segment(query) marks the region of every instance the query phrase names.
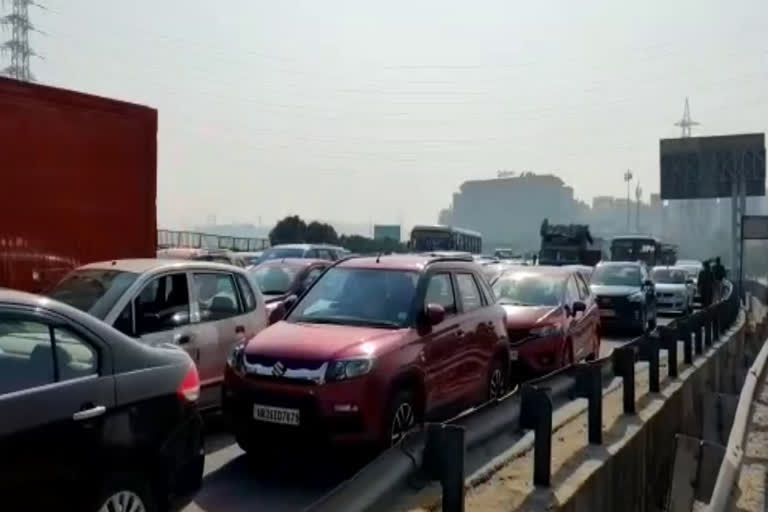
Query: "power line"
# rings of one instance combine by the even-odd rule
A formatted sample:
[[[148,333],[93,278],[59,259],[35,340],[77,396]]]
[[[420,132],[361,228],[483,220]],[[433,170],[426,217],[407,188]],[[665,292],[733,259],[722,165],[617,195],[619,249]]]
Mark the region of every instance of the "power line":
[[[35,81],[30,69],[30,57],[39,55],[30,48],[29,37],[29,32],[37,31],[30,21],[29,14],[29,6],[45,8],[32,0],[3,0],[3,7],[6,8],[10,2],[11,9],[10,13],[0,18],[0,22],[4,29],[10,29],[11,38],[0,45],[0,52],[10,54],[10,65],[2,70],[2,75],[24,81]]]

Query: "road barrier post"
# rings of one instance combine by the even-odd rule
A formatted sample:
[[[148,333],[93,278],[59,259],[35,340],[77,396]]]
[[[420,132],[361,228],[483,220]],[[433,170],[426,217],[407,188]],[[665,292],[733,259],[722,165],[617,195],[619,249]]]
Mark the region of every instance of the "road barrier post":
[[[546,390],[533,386],[524,384],[521,389],[521,402],[520,425],[523,429],[534,429],[534,469],[533,480],[535,486],[549,486],[551,477],[551,456],[553,404]]]
[[[677,333],[678,329],[676,324],[671,324],[668,326],[662,327],[660,331],[662,338],[662,346],[667,350],[668,354],[667,362],[668,368],[668,376],[672,378],[678,377],[678,370],[677,345],[678,335]]]
[[[432,478],[440,482],[442,490],[442,510],[446,512],[464,512],[464,484],[465,474],[464,469],[465,447],[464,439],[466,430],[461,426],[446,424],[433,424],[427,424],[427,433],[424,464],[425,468]]]
[[[649,365],[649,391],[653,393],[657,393],[660,392],[659,350],[659,339],[658,334],[653,333],[645,337],[645,338],[640,346],[640,359],[648,361]]]
[[[693,365],[693,349],[691,336],[690,317],[685,317],[678,320],[678,334],[682,337],[683,343],[684,363],[687,365]]]
[[[635,359],[635,352],[634,347],[620,347],[614,350],[614,368],[615,374],[621,376],[623,380],[623,409],[625,414],[635,414],[636,410],[635,401],[635,375],[634,371]]]
[[[704,318],[705,336],[705,343],[706,347],[711,347],[713,343],[713,332],[714,326],[712,313],[710,309],[707,309],[703,311]]]
[[[580,395],[588,399],[588,439],[589,443],[599,445],[603,443],[602,421],[603,417],[602,398],[602,369],[600,364],[587,364],[582,367],[581,383],[583,387]]]
[[[703,323],[703,316],[699,311],[693,315],[693,324],[695,327],[695,353],[698,355],[702,355],[704,350],[703,343],[703,335],[702,331]]]

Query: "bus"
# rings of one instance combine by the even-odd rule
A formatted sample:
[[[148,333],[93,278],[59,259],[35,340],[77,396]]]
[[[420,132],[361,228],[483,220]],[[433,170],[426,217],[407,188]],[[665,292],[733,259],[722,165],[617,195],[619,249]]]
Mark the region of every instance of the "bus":
[[[644,261],[650,268],[661,263],[663,258],[662,249],[663,245],[659,239],[653,236],[633,235],[614,237],[611,242],[610,253],[612,261]]]
[[[413,227],[411,232],[410,245],[411,250],[418,252],[447,251],[454,251],[467,252],[475,254],[481,253],[482,247],[482,237],[481,233],[461,228],[439,225],[419,225]]]

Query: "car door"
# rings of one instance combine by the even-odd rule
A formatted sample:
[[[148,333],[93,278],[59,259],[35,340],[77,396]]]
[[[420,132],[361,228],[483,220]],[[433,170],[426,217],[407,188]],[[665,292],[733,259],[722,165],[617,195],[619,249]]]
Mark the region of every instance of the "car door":
[[[62,319],[38,309],[34,311],[13,308],[0,310],[0,438],[0,494],[4,510],[37,510],[58,509],[62,504],[75,505],[92,471],[99,466],[100,444],[106,414],[114,407],[114,382],[111,373],[111,354],[107,345],[79,331]]]
[[[431,304],[437,304],[445,308],[445,317],[443,321],[433,326],[430,331],[423,336],[425,377],[425,384],[428,408],[432,411],[441,408],[456,400],[456,385],[455,380],[458,374],[458,368],[461,363],[459,355],[461,348],[461,342],[458,337],[460,328],[453,282],[450,272],[441,272],[431,273],[426,277],[427,283],[424,301],[424,306]]]
[[[571,275],[567,279],[566,284],[564,304],[568,307],[568,311],[571,316],[569,330],[569,334],[572,344],[574,362],[583,359],[589,354],[590,348],[588,344],[589,339],[588,334],[589,321],[586,312],[578,312],[574,313],[574,304],[581,301],[581,295],[576,280],[575,276]]]
[[[223,378],[227,357],[237,343],[245,339],[248,331],[255,333],[256,326],[251,323],[249,317],[253,313],[245,311],[232,273],[209,270],[194,270],[192,274],[192,297],[194,314],[193,329],[196,334],[210,350],[205,353],[205,360],[200,362],[200,366],[205,368],[205,372],[201,371],[201,407],[217,405],[220,398],[220,388]]]
[[[454,276],[459,299],[460,325],[459,337],[461,344],[458,356],[461,360],[457,385],[465,398],[476,397],[482,388],[485,388],[486,378],[496,340],[495,332],[492,325],[488,325],[483,309],[486,305],[478,283],[473,273],[469,272],[455,272]]]
[[[595,299],[590,289],[585,275],[577,272],[574,275],[579,292],[581,302],[585,304],[586,308],[584,315],[585,326],[584,327],[584,334],[585,338],[584,343],[587,348],[587,354],[591,351],[593,347],[597,342],[599,327],[599,310]],[[599,354],[595,354],[595,357],[599,357]]]

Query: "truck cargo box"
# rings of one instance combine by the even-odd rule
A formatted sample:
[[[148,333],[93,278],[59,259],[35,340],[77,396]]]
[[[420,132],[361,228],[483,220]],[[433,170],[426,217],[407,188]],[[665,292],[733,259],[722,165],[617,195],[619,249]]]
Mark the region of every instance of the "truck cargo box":
[[[0,228],[0,286],[39,292],[54,284],[71,268],[93,261],[132,257],[154,257],[156,241],[156,152],[157,112],[152,108],[66,90],[0,78]]]

